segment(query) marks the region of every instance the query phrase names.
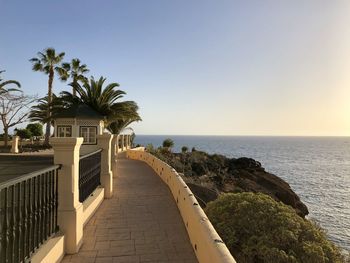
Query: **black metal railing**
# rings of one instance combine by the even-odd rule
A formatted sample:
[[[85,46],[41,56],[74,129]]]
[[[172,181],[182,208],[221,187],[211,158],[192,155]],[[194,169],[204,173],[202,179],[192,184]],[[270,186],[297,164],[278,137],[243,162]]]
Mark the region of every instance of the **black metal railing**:
[[[89,195],[100,185],[101,163],[101,153],[102,149],[101,149],[94,152],[81,157],[79,163],[79,201],[82,202],[86,200]]]
[[[30,257],[36,249],[58,231],[57,217],[58,197],[58,174],[59,164],[49,167],[0,184],[0,262],[13,263],[17,263],[29,261]]]
[[[118,149],[121,149],[122,147],[122,137],[118,137]]]

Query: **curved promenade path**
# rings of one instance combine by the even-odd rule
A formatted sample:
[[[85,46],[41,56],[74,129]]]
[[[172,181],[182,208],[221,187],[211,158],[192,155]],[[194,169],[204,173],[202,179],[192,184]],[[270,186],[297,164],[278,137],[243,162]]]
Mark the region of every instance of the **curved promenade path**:
[[[62,262],[79,262],[88,263],[93,262],[97,263],[108,262],[116,263],[127,262],[168,262],[172,263],[179,262],[193,263],[197,261],[180,214],[168,188],[148,165],[140,161],[125,159],[118,159],[117,175],[114,175],[114,195],[112,199],[105,199],[98,210],[84,228],[84,242],[78,254],[65,256]]]

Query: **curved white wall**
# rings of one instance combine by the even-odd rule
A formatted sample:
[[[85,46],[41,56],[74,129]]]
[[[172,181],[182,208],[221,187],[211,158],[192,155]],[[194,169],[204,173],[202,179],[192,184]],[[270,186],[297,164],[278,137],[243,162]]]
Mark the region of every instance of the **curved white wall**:
[[[182,217],[192,244],[193,248],[200,263],[235,263],[234,259],[207,217],[189,188],[179,174],[170,166],[157,158],[151,154],[144,151],[144,148],[140,147],[141,148],[129,149],[127,152],[127,157],[132,159],[144,161],[153,168],[153,169],[168,186],[172,193]]]

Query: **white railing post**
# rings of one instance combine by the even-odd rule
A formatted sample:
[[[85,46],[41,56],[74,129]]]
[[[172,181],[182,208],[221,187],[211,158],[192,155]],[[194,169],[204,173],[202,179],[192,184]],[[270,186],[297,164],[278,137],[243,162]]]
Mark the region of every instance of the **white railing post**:
[[[113,175],[111,169],[111,143],[113,135],[106,133],[101,134],[103,135],[98,135],[98,147],[102,149],[101,156],[101,184],[104,188],[105,194],[105,198],[111,198],[113,194]]]
[[[19,146],[19,138],[21,137],[17,136],[13,136],[12,138],[11,153],[19,153],[18,144]]]
[[[119,136],[117,135],[113,135],[112,141],[111,144],[111,149],[112,149],[111,153],[112,171],[114,177],[116,175],[117,157],[118,151],[119,149],[118,144],[118,140]]]
[[[128,145],[127,142],[127,136],[129,135],[124,135],[124,143],[125,147],[124,150],[127,150]]]
[[[120,136],[119,135],[115,136],[117,137],[116,140],[116,154],[118,154],[120,150],[119,144],[120,140]]]
[[[79,162],[80,156],[79,156],[81,144],[83,143],[83,138],[56,138],[58,137],[49,139],[52,146],[54,151],[54,164],[58,164],[62,166],[58,173],[58,224],[65,237],[65,249],[66,253],[71,254],[77,253],[82,244],[83,232],[83,208],[82,203],[79,202]]]
[[[121,139],[121,150],[124,151],[125,150],[124,145],[125,144],[124,135],[122,134],[120,135]]]
[[[131,139],[130,141],[131,136],[129,135],[127,135],[127,149],[130,149],[131,147]]]

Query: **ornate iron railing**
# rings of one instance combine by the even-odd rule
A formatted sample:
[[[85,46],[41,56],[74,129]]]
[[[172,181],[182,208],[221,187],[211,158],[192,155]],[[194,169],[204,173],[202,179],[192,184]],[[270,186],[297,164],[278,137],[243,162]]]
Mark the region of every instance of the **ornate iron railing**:
[[[79,201],[82,202],[86,200],[89,195],[100,185],[101,163],[101,153],[102,149],[101,149],[94,152],[81,157],[80,156],[79,169]]]
[[[58,231],[57,217],[58,197],[58,174],[59,164],[49,167],[0,184],[0,262],[13,263],[17,263],[30,261],[30,257],[36,249]]]

